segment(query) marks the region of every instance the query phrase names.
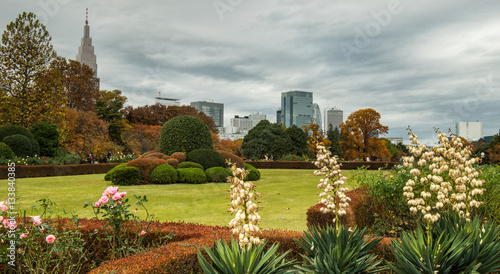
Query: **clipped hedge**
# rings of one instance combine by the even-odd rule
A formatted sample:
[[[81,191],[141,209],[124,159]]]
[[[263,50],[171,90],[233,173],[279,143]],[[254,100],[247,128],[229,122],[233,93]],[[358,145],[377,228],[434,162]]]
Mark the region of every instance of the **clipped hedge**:
[[[225,161],[229,160],[231,163],[235,163],[238,168],[244,168],[244,162],[242,158],[236,155],[226,151],[220,150],[216,150],[216,152],[220,154],[224,159]]]
[[[245,163],[245,170],[250,170],[250,172],[246,178],[246,180],[251,181],[256,181],[260,179],[260,171],[251,165],[247,163]]]
[[[123,164],[120,164],[116,166],[106,173],[104,179],[106,181],[112,181],[112,177],[115,171],[121,168],[122,168],[126,167],[126,163],[121,163]]]
[[[5,138],[1,141],[11,148],[15,155],[18,157],[24,158],[28,156],[33,155],[33,150],[32,143],[29,138],[23,135],[19,134],[13,134],[15,135],[10,135]]]
[[[187,154],[187,161],[195,162],[201,164],[205,170],[206,169],[213,167],[226,167],[225,161],[223,157],[213,149],[206,149],[202,148],[200,149],[196,149],[192,151]]]
[[[164,156],[168,156],[160,152],[153,152],[155,153],[150,153],[143,157],[144,158],[150,158],[163,159]]]
[[[179,161],[177,159],[173,158],[170,158],[166,160],[168,165],[170,165],[174,167],[175,168],[177,168],[178,164],[179,166]]]
[[[178,168],[177,171],[178,173],[179,183],[196,184],[200,184],[207,183],[207,178],[203,169],[195,168]]]
[[[131,185],[137,185],[141,184],[142,180],[142,176],[141,171],[138,167],[127,166],[122,168],[115,170],[112,177],[112,183],[115,185],[124,185],[122,186]]]
[[[205,169],[205,173],[207,177],[208,182],[227,182],[227,177],[231,176],[231,172],[226,168],[220,167],[213,167],[206,170]]]
[[[150,178],[151,183],[156,184],[172,184],[177,182],[178,178],[178,173],[176,169],[174,167],[167,164],[161,164],[156,167],[151,173]]]
[[[176,152],[183,152],[188,153],[199,148],[204,148],[213,149],[214,147],[209,127],[199,118],[194,116],[180,115],[169,120],[162,126],[159,144],[159,152],[170,155]]]
[[[187,160],[187,156],[186,153],[182,152],[176,152],[169,156],[171,157],[169,158],[172,158],[177,159],[179,163],[181,163]]]
[[[202,170],[204,170],[203,166],[201,164],[194,162],[187,161],[185,162],[179,163],[177,166],[177,168],[198,168]]]
[[[150,175],[151,173],[158,165],[163,164],[167,164],[167,161],[161,159],[153,158],[139,158],[128,162],[126,165],[128,167],[135,167],[139,168],[143,177],[143,182],[147,184],[148,183],[150,182]]]
[[[15,168],[16,178],[30,178],[39,177],[62,176],[82,175],[89,174],[104,174],[110,170],[114,167],[118,165],[117,163],[107,163],[103,164],[99,163],[100,164],[90,164],[68,165],[36,165],[32,166],[26,165],[16,165]],[[8,179],[8,169],[4,166],[0,166],[0,179]]]
[[[10,159],[14,158],[15,155],[11,148],[6,144],[2,142],[0,142],[0,157],[7,158],[5,159]]]
[[[35,140],[31,132],[27,129],[23,127],[19,126],[10,125],[8,126],[4,126],[0,127],[0,140],[3,140],[5,137],[18,134],[22,135],[26,137],[30,140],[31,145],[33,154],[39,154],[40,150],[38,142]],[[25,155],[21,157],[26,157],[26,155]]]

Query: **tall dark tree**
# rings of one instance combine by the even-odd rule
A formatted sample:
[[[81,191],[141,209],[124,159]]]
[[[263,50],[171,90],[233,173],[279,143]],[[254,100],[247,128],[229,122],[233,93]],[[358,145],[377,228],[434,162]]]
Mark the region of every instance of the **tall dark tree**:
[[[49,157],[56,156],[57,152],[60,145],[59,140],[60,133],[57,130],[57,125],[46,122],[39,122],[34,125],[29,129],[32,134],[34,139],[38,142],[40,149],[40,155],[44,155]]]
[[[335,127],[335,129],[332,129],[332,125],[330,123],[327,133],[327,138],[331,143],[331,145],[329,149],[333,155],[338,155],[336,156],[341,157],[342,155],[342,151],[340,145],[340,132],[338,127]]]
[[[309,151],[308,148],[308,142],[309,138],[307,133],[302,129],[295,125],[292,125],[286,129],[286,132],[289,136],[291,140],[292,148],[292,152],[290,153],[294,153],[299,156],[306,155],[307,155]]]
[[[122,134],[125,128],[125,124],[123,122],[123,116],[120,110],[122,110],[123,106],[127,99],[126,97],[121,95],[121,90],[107,91],[104,90],[99,92],[99,97],[96,103],[96,112],[100,119],[108,123],[108,133],[111,140],[119,145],[124,145],[122,138]]]
[[[266,155],[277,157],[277,156],[284,155],[291,153],[293,148],[290,136],[286,132],[281,125],[273,124],[266,120],[261,120],[256,126],[251,129],[245,137],[242,144],[243,155],[251,159],[262,159]]]
[[[8,25],[2,36],[2,42],[0,46],[0,123],[28,127],[41,120],[52,121],[60,121],[66,112],[62,107],[66,103],[64,94],[61,90],[60,79],[54,78],[47,71],[48,64],[56,57],[56,53],[51,43],[51,37],[43,24],[36,18],[35,14],[23,12],[16,20]]]

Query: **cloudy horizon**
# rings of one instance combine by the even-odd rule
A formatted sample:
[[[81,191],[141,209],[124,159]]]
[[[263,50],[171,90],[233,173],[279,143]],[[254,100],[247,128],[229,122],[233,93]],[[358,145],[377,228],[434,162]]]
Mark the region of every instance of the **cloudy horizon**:
[[[381,123],[389,127],[389,134],[383,137],[402,137],[407,140],[406,129],[409,125],[424,143],[433,144],[437,141],[433,127],[446,131],[460,121],[482,121],[484,136],[493,135],[499,132],[500,74],[499,2],[458,0],[428,1],[393,0],[385,1],[319,1],[263,0],[127,1],[28,0],[24,1],[4,1],[0,14],[1,31],[23,11],[34,12],[47,27],[58,55],[75,60],[85,24],[85,9],[89,8],[89,25],[97,60],[101,89],[121,90],[132,106],[152,105],[159,92],[165,97],[180,99],[182,105],[195,101],[213,101],[225,104],[225,126],[234,115],[247,115],[253,112],[263,112],[271,122],[276,122],[276,110],[280,107],[281,93],[292,90],[311,91],[324,116],[324,108],[337,107],[344,111],[344,120],[357,109],[372,108],[382,114]]]

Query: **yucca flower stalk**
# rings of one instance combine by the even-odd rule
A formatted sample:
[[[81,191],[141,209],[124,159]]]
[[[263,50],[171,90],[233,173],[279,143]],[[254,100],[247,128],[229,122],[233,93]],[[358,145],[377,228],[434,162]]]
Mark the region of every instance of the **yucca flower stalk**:
[[[339,231],[340,223],[339,216],[346,215],[346,209],[349,205],[351,199],[344,194],[348,191],[348,188],[343,186],[347,178],[342,176],[337,156],[331,157],[331,153],[324,145],[319,145],[316,147],[317,153],[317,158],[314,164],[320,169],[314,172],[314,175],[319,176],[325,176],[325,178],[320,180],[320,182],[317,187],[324,190],[319,195],[321,204],[322,203],[326,206],[320,209],[325,214],[331,212],[335,214],[334,222],[338,231]]]
[[[228,181],[231,185],[229,191],[230,192],[229,199],[231,200],[229,212],[236,213],[235,218],[229,222],[229,226],[232,227],[232,233],[239,241],[239,245],[243,248],[251,249],[253,245],[257,245],[261,243],[261,240],[259,236],[261,232],[257,224],[261,222],[261,218],[258,212],[261,208],[254,202],[261,194],[257,192],[253,183],[245,180],[250,171],[236,167],[236,165],[232,163],[231,170],[232,176],[228,177]]]

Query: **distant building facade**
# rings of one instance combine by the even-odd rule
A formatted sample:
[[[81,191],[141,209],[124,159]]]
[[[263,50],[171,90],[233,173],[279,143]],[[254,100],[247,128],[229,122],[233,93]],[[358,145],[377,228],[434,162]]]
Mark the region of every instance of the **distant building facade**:
[[[483,122],[482,122],[476,121],[478,122],[458,122],[456,125],[456,135],[464,138],[468,141],[476,141],[483,137]]]
[[[92,44],[92,39],[90,36],[90,28],[88,24],[88,8],[86,14],[86,19],[84,29],[84,34],[81,40],[81,44],[79,48],[78,53],[76,56],[76,60],[92,68],[95,77],[97,78],[97,67],[96,56],[94,51],[94,47]]]
[[[281,109],[278,109],[276,112],[276,123],[279,124],[283,124],[282,119],[281,113]]]
[[[291,91],[287,92],[283,92],[281,95],[281,124],[283,124],[287,127],[294,125],[298,126],[299,128],[305,125],[309,125],[313,117],[313,93],[304,91]]]
[[[337,127],[340,129],[340,124],[344,123],[343,122],[343,111],[337,108],[331,108],[329,109],[325,109],[325,130],[328,130],[330,126],[334,129]]]
[[[235,115],[233,119],[232,117],[230,120],[231,127],[234,127],[239,129],[239,131],[237,132],[232,132],[230,133],[248,132],[253,126],[252,120],[248,117],[250,116],[241,116]]]
[[[315,123],[319,125],[319,131],[322,132],[323,130],[322,124],[321,111],[319,105],[317,103],[313,103],[313,118]]]
[[[267,120],[267,116],[261,112],[255,112],[251,114],[250,113],[249,118],[252,122],[252,128],[257,125],[260,121],[265,120]]]
[[[201,112],[203,112],[208,116],[212,118],[216,126],[216,127],[220,128],[224,127],[224,104],[220,103],[211,102],[203,101],[199,101],[195,102],[191,102],[190,105],[196,109]]]

